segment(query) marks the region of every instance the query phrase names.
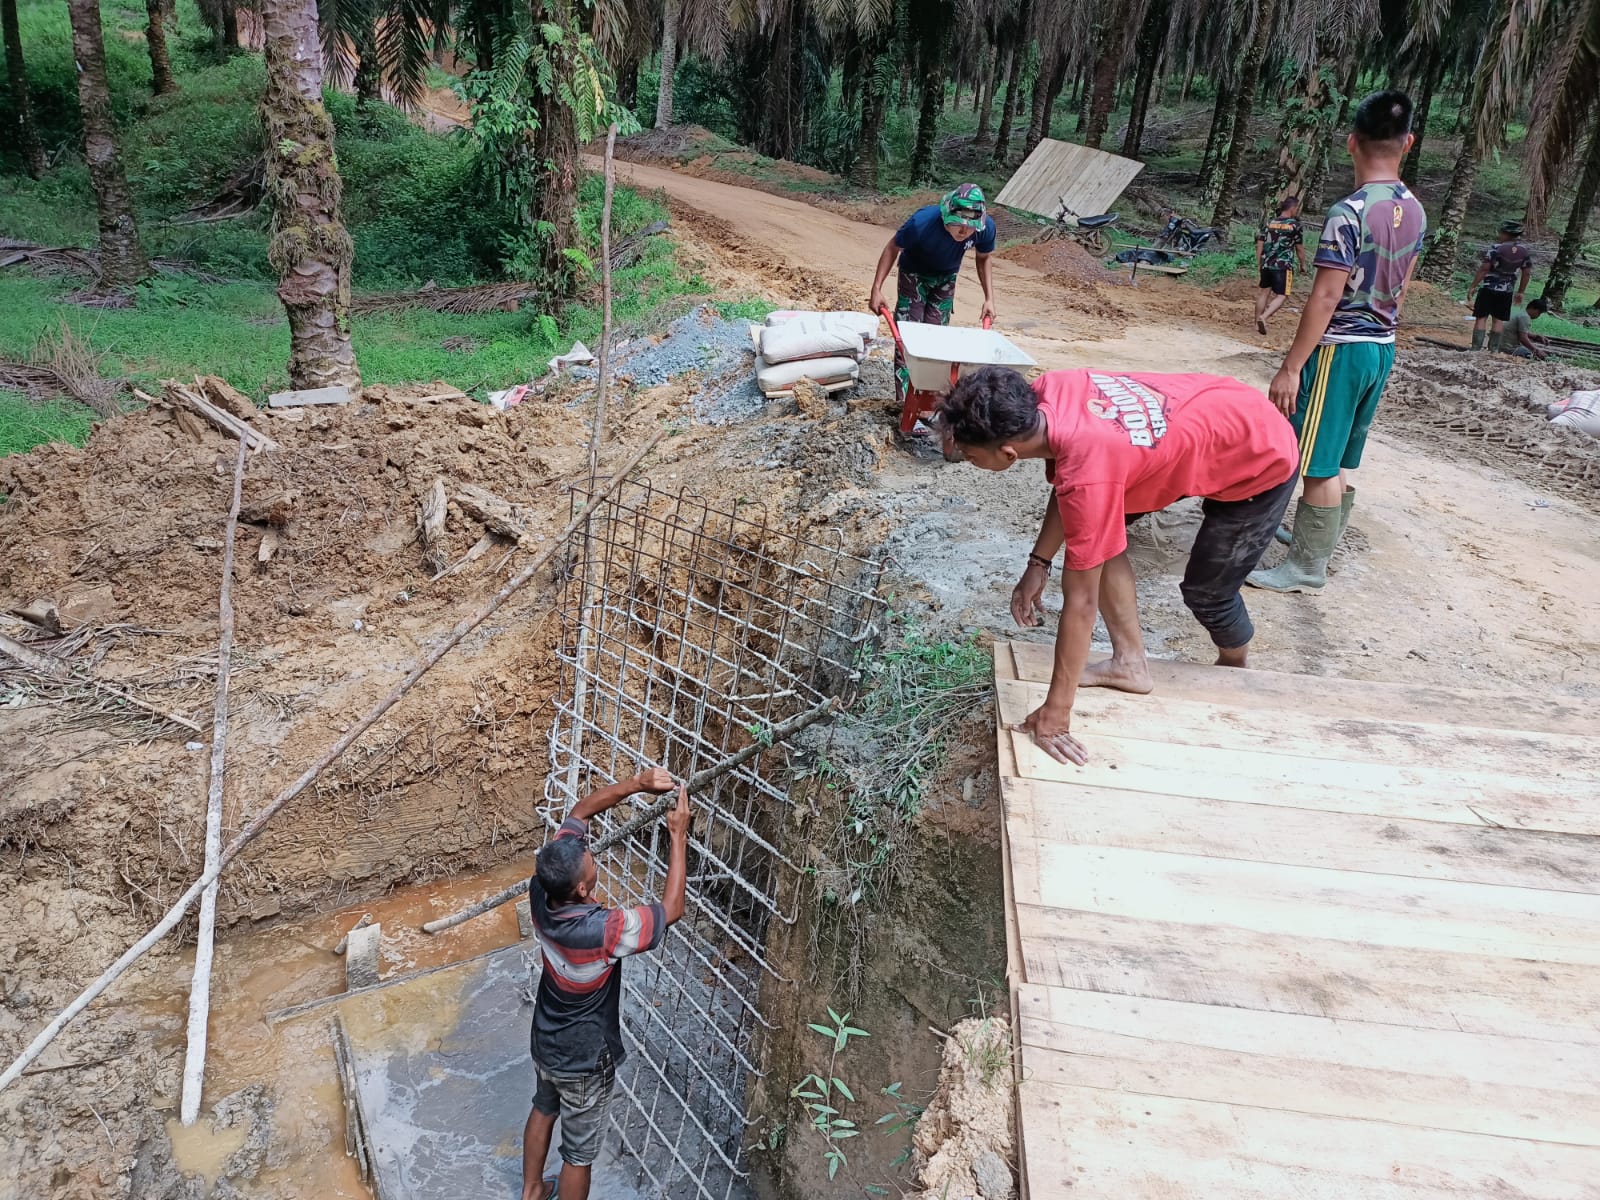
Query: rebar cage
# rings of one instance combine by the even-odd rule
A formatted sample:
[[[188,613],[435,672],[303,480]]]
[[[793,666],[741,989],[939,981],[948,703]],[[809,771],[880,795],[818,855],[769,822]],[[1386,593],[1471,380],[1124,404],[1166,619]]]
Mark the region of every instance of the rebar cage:
[[[562,665],[542,816],[553,828],[581,795],[656,764],[684,779],[767,737],[770,728],[834,695],[848,704],[858,683],[860,655],[882,625],[881,562],[848,553],[841,535],[821,538],[774,526],[759,505],[720,507],[686,492],[666,492],[635,478],[600,503],[569,544],[559,655]],[[658,950],[624,969],[623,1031],[629,1057],[620,1071],[612,1122],[655,1197],[724,1200],[751,1195],[745,1163],[751,1079],[762,1075],[763,984],[788,983],[764,951],[770,921],[792,923],[801,863],[785,843],[792,810],[783,751],[761,753],[693,796],[687,912]],[[603,902],[616,907],[659,897],[666,873],[667,836],[658,823],[602,852],[597,861]],[[599,842],[629,815],[625,808],[593,822],[592,839]],[[591,498],[581,491],[573,496],[574,513]]]

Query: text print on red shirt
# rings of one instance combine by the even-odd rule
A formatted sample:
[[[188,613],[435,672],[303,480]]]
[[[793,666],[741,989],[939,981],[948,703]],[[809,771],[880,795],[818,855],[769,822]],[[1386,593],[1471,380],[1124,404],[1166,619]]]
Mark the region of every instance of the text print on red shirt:
[[[1152,389],[1128,377],[1090,373],[1090,379],[1098,393],[1087,398],[1087,409],[1093,416],[1117,422],[1128,436],[1131,446],[1154,448],[1168,430],[1163,407],[1163,397]]]

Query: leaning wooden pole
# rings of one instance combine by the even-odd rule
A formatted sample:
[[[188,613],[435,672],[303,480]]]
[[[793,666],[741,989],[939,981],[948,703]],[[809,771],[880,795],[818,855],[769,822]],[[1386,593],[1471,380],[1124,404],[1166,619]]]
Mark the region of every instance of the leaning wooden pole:
[[[756,741],[733,755],[695,774],[684,784],[690,792],[698,791],[747,762],[763,750],[788,738],[831,713],[837,705],[837,698],[829,698],[814,707],[771,728],[769,737]],[[426,923],[421,927],[425,933],[435,934],[456,926],[525,895],[529,882],[523,880],[456,913]],[[594,853],[600,853],[660,818],[677,801],[674,791],[655,802],[594,843],[591,848]]]
[[[614,122],[608,129],[604,161],[604,190],[601,231],[601,260],[603,303],[602,326],[597,365],[596,401],[588,456],[589,488],[593,490],[600,446],[603,440],[609,389],[609,361],[612,315],[610,248],[610,229],[614,182],[614,149],[618,127]],[[584,731],[582,721],[587,689],[586,666],[589,654],[594,594],[593,561],[593,526],[592,517],[585,529],[582,587],[579,612],[578,669],[574,685],[571,764],[567,778],[567,791],[575,794]]]
[[[585,523],[588,507],[612,494],[665,435],[665,429],[651,437],[615,475],[537,556],[478,609],[461,620],[436,647],[419,659],[402,682],[395,687],[298,778],[275,797],[224,849],[217,863],[192,884],[148,933],[135,943],[46,1026],[0,1076],[0,1090],[16,1080],[70,1022],[177,925],[197,898],[282,808],[312,784],[409,691],[446,654],[526,584],[564,547],[567,539]]]
[[[222,852],[222,816],[225,752],[228,727],[228,695],[234,616],[231,596],[236,536],[247,447],[244,439],[239,440],[230,508],[225,529],[219,611],[218,677],[215,690],[204,848],[205,872],[214,870]],[[192,1125],[198,1116],[206,1058],[211,974],[213,959],[217,884],[215,880],[202,892],[194,970],[189,1003],[186,1052],[182,1083],[180,1114],[182,1125]]]

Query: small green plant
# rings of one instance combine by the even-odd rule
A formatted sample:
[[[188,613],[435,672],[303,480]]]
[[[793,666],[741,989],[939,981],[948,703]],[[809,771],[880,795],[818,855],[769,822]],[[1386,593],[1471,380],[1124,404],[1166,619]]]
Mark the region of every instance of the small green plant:
[[[828,1165],[828,1176],[831,1181],[848,1160],[839,1143],[860,1134],[855,1122],[841,1114],[834,1101],[853,1104],[857,1101],[853,1091],[836,1073],[838,1059],[852,1039],[870,1037],[868,1031],[849,1025],[850,1013],[840,1015],[830,1007],[827,1011],[832,1025],[809,1021],[807,1028],[827,1039],[831,1045],[827,1067],[823,1071],[809,1073],[791,1090],[790,1096],[801,1103],[809,1124],[824,1140],[823,1157]]]
[[[771,748],[774,744],[774,736],[772,730],[769,726],[758,723],[752,723],[746,726],[746,730],[755,741],[763,748]]]
[[[884,1133],[891,1136],[912,1130],[926,1108],[907,1100],[901,1094],[902,1083],[897,1081],[879,1090],[880,1094],[893,1102],[893,1109],[879,1118],[875,1124],[883,1128]],[[892,1161],[892,1165],[899,1166],[910,1160],[912,1147],[909,1141],[898,1156]]]

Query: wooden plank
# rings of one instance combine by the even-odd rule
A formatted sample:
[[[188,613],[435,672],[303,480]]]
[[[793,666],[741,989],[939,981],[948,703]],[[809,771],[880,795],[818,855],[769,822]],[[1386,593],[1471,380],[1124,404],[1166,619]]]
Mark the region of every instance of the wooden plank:
[[[1045,842],[1153,850],[1313,867],[1340,868],[1357,863],[1362,870],[1392,875],[1600,894],[1600,847],[1589,839],[1543,832],[1287,807],[1266,806],[1142,793],[1133,798],[1126,791],[1002,778],[1002,794],[1013,840],[1026,847]]]
[[[1234,1105],[1119,1093],[1032,1081],[1023,1088],[1024,1121],[1040,1134],[1031,1142],[1025,1168],[1037,1195],[1092,1200],[1481,1200],[1595,1200],[1600,1168],[1600,1152],[1588,1147],[1397,1126],[1387,1122],[1301,1115]],[[1037,1074],[1045,1051],[1025,1051],[1025,1066]]]
[[[1014,1052],[1019,1044],[1017,1040],[1019,1027],[1018,986],[1024,979],[1024,960],[1017,920],[1017,908],[1013,882],[1014,854],[1007,832],[1009,823],[1005,814],[1005,800],[1002,793],[1000,829],[1003,876],[1003,895],[1007,956],[1008,1001]],[[1007,644],[996,641],[991,646],[996,681],[1015,680],[1015,661]],[[1007,780],[1007,771],[1014,772],[1016,764],[1010,755],[1009,742],[1001,725],[997,723],[997,759],[1002,786]],[[1026,1135],[1019,1106],[1014,1111],[1014,1126],[1019,1162],[1025,1153]],[[1031,1200],[1030,1186],[1025,1172],[1019,1180],[1019,1200]],[[1018,1088],[1022,1082],[1020,1054],[1012,1053],[1012,1066]],[[1018,1091],[1013,1089],[1013,1105],[1017,1104]]]
[[[1176,919],[1147,920],[1098,912],[1051,909],[1021,901],[1016,915],[1029,983],[1349,1020],[1379,1021],[1416,1028],[1448,1029],[1600,1044],[1600,972],[1593,965],[1538,961],[1522,953],[1502,957],[1360,942],[1308,932],[1282,936],[1248,928],[1197,924]]]
[[[1298,867],[1159,852],[1045,843],[1039,846],[1039,902],[1048,907],[1077,909],[1146,920],[1170,920],[1197,925],[1226,925],[1271,935],[1316,937],[1383,945],[1600,966],[1600,896],[1438,880],[1423,880],[1356,871]]]
[[[1092,216],[1108,210],[1143,168],[1140,162],[1076,144],[1044,139],[1012,175],[994,199],[995,203],[1047,218],[1054,218],[1064,195],[1067,205],[1080,216]]]
[[[1052,1052],[1036,1059],[1033,1080],[1148,1095],[1246,1105],[1316,1115],[1387,1121],[1400,1125],[1600,1147],[1600,1046],[1575,1046],[1550,1041],[1445,1030],[1416,1031],[1381,1023],[1348,1022],[1301,1015],[1264,1013],[1183,1002],[1118,996],[1024,984],[1018,991],[1020,1042]]]
[[[1152,659],[1149,665],[1160,695],[1240,707],[1327,712],[1337,708],[1344,716],[1446,723],[1487,728],[1541,730],[1545,732],[1592,736],[1595,724],[1593,707],[1575,697],[1517,692],[1486,692],[1421,685],[1380,683],[1327,676],[1308,676],[1260,670],[1243,671],[1189,662]],[[1014,641],[1012,645],[1019,678],[1032,682],[1049,682],[1053,665],[1052,643]]]
[[[1448,763],[1451,767],[1549,781],[1580,781],[1588,794],[1600,793],[1600,745],[1595,738],[1532,731],[1471,728],[1453,724],[1346,716],[1336,709],[1321,713],[1279,708],[1269,717],[1259,709],[1235,707],[1215,701],[1188,700],[1157,694],[1138,696],[1102,688],[1088,688],[1077,693],[1073,715],[1085,719],[1085,732],[1106,726],[1130,736],[1148,736],[1163,742],[1259,753],[1287,753],[1314,758],[1389,762]],[[1006,680],[998,686],[1001,721],[1019,722],[1046,700],[1048,684]]]
[[[1253,754],[1119,737],[1083,728],[1075,730],[1087,745],[1091,760],[1083,767],[1059,763],[1038,749],[1029,734],[1007,731],[1022,777],[1052,782],[1272,805],[1539,830],[1591,836],[1600,835],[1600,806],[1582,785],[1541,785],[1537,779],[1502,778],[1486,772],[1460,772],[1444,768],[1364,762],[1341,762],[1282,754]]]

